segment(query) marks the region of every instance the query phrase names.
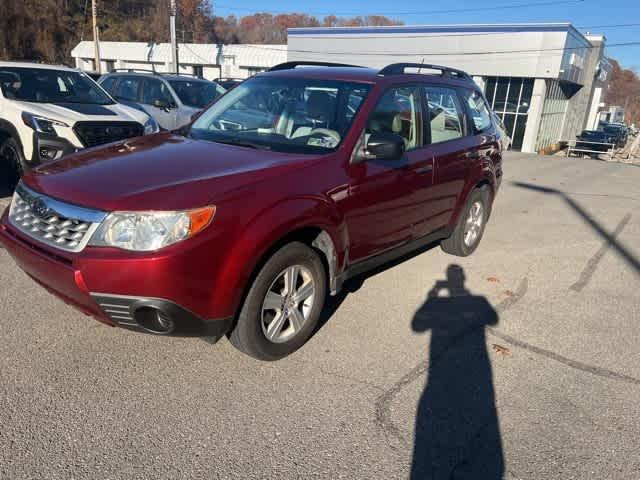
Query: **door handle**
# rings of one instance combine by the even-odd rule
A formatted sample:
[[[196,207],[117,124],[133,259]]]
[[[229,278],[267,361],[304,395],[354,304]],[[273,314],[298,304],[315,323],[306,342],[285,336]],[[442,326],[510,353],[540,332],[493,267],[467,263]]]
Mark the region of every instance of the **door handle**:
[[[415,169],[415,172],[419,174],[422,174],[430,172],[433,170],[433,165],[429,164],[422,167],[419,167]]]

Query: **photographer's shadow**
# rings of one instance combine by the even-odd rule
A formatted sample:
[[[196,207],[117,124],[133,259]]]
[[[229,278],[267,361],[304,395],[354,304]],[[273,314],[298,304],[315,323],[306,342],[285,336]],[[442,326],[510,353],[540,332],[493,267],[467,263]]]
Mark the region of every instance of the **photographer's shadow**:
[[[504,462],[492,378],[492,372],[486,346],[485,327],[498,324],[498,315],[484,296],[473,296],[465,287],[464,269],[457,265],[450,265],[447,270],[447,279],[436,283],[428,294],[426,302],[416,313],[412,322],[412,329],[417,332],[431,331],[429,358],[428,382],[417,407],[414,450],[411,479],[480,479],[485,480],[502,479],[504,471]],[[448,296],[439,296],[444,291],[448,292]]]

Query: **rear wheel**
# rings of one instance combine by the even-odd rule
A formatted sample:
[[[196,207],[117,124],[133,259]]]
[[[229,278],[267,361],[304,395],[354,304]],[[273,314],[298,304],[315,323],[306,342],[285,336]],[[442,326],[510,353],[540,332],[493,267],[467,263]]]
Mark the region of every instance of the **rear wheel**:
[[[451,236],[441,242],[441,248],[446,252],[458,256],[468,256],[475,250],[480,243],[489,214],[491,193],[487,187],[482,187],[474,190],[469,196],[464,209],[460,216]]]
[[[264,265],[256,277],[248,293],[240,312],[236,326],[229,335],[229,339],[234,346],[243,352],[258,359],[271,361],[285,357],[301,347],[314,331],[318,321],[325,301],[326,291],[326,275],[323,263],[319,256],[313,249],[299,242],[293,242],[282,247]]]
[[[0,146],[0,172],[2,172],[0,179],[0,183],[11,189],[14,189],[24,172],[26,164],[20,147],[14,138],[7,138]]]

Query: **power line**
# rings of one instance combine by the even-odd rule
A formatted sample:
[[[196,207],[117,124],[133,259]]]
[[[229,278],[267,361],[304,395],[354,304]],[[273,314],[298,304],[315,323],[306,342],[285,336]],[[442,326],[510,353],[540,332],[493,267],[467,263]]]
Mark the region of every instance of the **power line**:
[[[408,11],[390,11],[370,13],[323,11],[306,11],[305,13],[316,15],[353,15],[360,16],[383,15],[399,16],[414,15],[440,14],[483,11],[500,10],[506,8],[524,8],[567,4],[582,3],[586,0],[556,0],[550,1],[546,1],[525,3],[515,3],[503,4],[486,7],[458,8],[452,9],[427,10],[421,11],[416,10]],[[291,13],[291,10],[270,10],[251,8],[225,4],[216,4],[217,9],[224,9],[236,11],[249,11],[259,13]]]
[[[513,31],[499,31],[495,32],[474,32],[452,33],[445,33],[443,34],[427,32],[413,35],[399,34],[403,38],[436,38],[459,37],[491,36],[496,35],[504,35],[513,34]],[[633,24],[602,25],[580,26],[574,26],[578,30],[586,30],[625,27],[640,27],[640,22]],[[344,33],[344,35],[359,35],[353,38],[363,39],[388,38],[389,33],[371,34],[360,34],[353,32]],[[327,35],[309,35],[301,33],[305,39],[326,39]],[[341,31],[334,31],[335,34],[340,35]],[[413,28],[409,24],[406,28]],[[315,27],[301,27],[304,28],[317,28]],[[375,27],[362,27],[365,28],[377,28]],[[530,33],[538,33],[534,31]],[[459,27],[464,27],[464,24]]]

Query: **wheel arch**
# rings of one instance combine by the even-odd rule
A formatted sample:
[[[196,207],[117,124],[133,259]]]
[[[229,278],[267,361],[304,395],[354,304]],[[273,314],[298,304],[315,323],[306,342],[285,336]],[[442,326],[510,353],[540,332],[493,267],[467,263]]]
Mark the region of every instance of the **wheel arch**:
[[[226,259],[213,280],[213,285],[224,285],[223,289],[217,291],[211,299],[212,310],[218,311],[221,306],[234,316],[238,313],[254,280],[268,259],[279,249],[287,243],[300,242],[308,246],[318,253],[325,267],[328,290],[334,295],[339,289],[338,279],[348,240],[343,219],[332,202],[316,197],[297,197],[284,202],[277,202],[253,216],[253,220],[241,226],[233,232],[229,232],[231,249],[225,254]]]

